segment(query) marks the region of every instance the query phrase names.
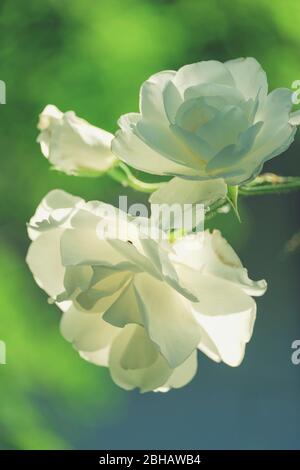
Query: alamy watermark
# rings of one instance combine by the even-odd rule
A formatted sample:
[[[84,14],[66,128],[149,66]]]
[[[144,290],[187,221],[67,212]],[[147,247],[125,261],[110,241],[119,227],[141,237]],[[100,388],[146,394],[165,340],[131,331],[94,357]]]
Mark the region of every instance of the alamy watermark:
[[[204,218],[205,212],[203,204],[195,204],[191,203],[181,204],[177,203],[169,204],[151,204],[150,211],[147,205],[142,203],[136,203],[128,205],[127,196],[119,196],[119,203],[118,208],[108,205],[102,205],[98,214],[100,219],[97,225],[97,233],[100,239],[125,239],[130,240],[134,230],[138,234],[138,238],[144,239],[149,238],[156,240],[168,239],[172,231],[178,231],[184,234],[188,234],[192,232],[203,232],[204,226]]]
[[[294,350],[291,356],[291,360],[294,365],[299,365],[300,363],[300,340],[294,340],[291,346],[292,349]]]
[[[0,80],[0,104],[6,104],[6,85],[4,81]]]
[[[6,364],[6,345],[4,341],[0,340],[0,365],[2,365]]]

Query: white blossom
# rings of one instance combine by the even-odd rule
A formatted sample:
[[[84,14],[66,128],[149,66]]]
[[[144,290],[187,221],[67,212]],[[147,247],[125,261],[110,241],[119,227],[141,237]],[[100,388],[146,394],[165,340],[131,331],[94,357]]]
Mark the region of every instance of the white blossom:
[[[58,190],[49,193],[41,203],[28,226],[29,235],[32,241],[27,256],[27,262],[37,283],[62,310],[61,333],[79,352],[83,358],[98,365],[109,367],[112,378],[120,386],[128,390],[138,387],[142,391],[158,390],[163,391],[184,386],[193,378],[197,367],[197,349],[215,361],[222,361],[231,366],[238,366],[243,359],[246,343],[250,340],[256,315],[256,304],[252,296],[262,295],[267,287],[265,281],[252,282],[238,257],[218,231],[200,233],[184,237],[172,243],[143,236],[142,224],[135,224],[136,220],[112,207],[97,201],[88,202]],[[120,226],[118,238],[104,237],[105,232],[98,229],[106,221],[109,226]]]
[[[58,108],[52,105],[47,105],[40,115],[38,126],[40,132],[38,139],[43,154],[55,168],[68,174],[75,175],[98,175],[109,170],[115,163],[117,159],[111,152],[111,142],[114,136],[106,131],[90,124],[86,121],[76,116],[72,110],[65,113],[61,112]]]
[[[123,115],[119,121],[120,129],[112,143],[112,150],[118,157],[137,169],[153,174],[174,176],[172,180],[152,196],[151,202],[180,202],[188,196],[191,202],[202,201],[208,191],[208,204],[226,195],[226,184],[239,185],[253,179],[261,170],[265,162],[285,151],[292,143],[300,115],[291,112],[292,102],[292,91],[285,88],[278,88],[268,94],[268,86],[266,74],[258,62],[252,58],[241,58],[223,63],[214,60],[206,61],[184,66],[177,71],[164,71],[151,76],[142,86],[140,92],[140,112]]]

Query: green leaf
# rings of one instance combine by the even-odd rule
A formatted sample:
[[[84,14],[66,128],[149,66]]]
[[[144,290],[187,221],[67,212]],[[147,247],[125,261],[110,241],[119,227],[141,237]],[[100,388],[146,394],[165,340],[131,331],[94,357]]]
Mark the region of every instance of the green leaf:
[[[233,186],[228,185],[227,199],[232,207],[240,223],[241,221],[241,220],[238,209],[238,198],[239,188],[237,185]]]

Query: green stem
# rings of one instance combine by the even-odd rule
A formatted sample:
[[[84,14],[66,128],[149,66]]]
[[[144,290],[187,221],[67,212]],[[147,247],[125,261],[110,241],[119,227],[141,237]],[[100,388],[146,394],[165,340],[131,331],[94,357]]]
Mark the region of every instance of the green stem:
[[[109,171],[108,173],[111,178],[118,182],[124,187],[129,187],[140,192],[151,193],[155,191],[160,188],[163,183],[150,183],[144,182],[135,177],[131,172],[127,165],[121,162],[119,162],[118,166],[116,166]]]
[[[221,213],[228,213],[230,210],[231,206],[227,198],[225,199],[221,199],[217,201],[209,207],[205,213],[205,219],[206,221]]]
[[[271,194],[282,193],[286,193],[297,190],[300,190],[300,177],[284,177],[280,176],[270,173],[260,175],[251,182],[245,185],[239,186],[239,194],[242,196],[253,196]]]
[[[229,186],[228,197],[218,201],[208,208],[206,215],[206,220],[213,218],[214,216],[223,212],[228,212],[230,209],[229,201],[238,215],[237,208],[237,194],[244,196],[254,196],[281,193],[286,193],[300,189],[300,177],[284,177],[269,173],[258,175],[254,180],[247,184],[236,187]],[[165,183],[149,183],[142,181],[135,177],[125,163],[119,162],[116,166],[111,169],[108,173],[110,177],[125,187],[129,187],[137,191],[147,193],[152,193],[161,187]]]
[[[284,177],[269,173],[268,173],[257,176],[254,180],[247,184],[239,186],[238,193],[242,196],[254,196],[281,193],[286,193],[297,190],[300,190],[300,177]],[[132,174],[132,173],[125,163],[119,161],[118,165],[111,169],[108,173],[110,177],[121,184],[125,187],[129,187],[140,192],[151,193],[160,188],[163,183],[149,183],[142,181]]]

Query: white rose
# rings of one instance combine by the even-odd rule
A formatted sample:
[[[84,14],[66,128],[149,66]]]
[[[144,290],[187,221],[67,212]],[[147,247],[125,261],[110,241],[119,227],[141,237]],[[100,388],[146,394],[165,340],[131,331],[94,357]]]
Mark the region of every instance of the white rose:
[[[96,364],[109,367],[113,381],[127,390],[137,387],[142,391],[157,390],[163,391],[183,386],[193,378],[197,367],[197,348],[216,361],[223,361],[232,366],[238,366],[243,358],[246,344],[251,337],[256,314],[256,305],[252,297],[263,294],[266,288],[265,281],[254,282],[250,280],[237,255],[217,231],[188,236],[171,244],[165,240],[144,237],[144,220],[137,225],[136,220],[111,206],[98,202],[86,202],[57,189],[49,193],[41,203],[29,224],[28,231],[32,242],[27,255],[27,262],[39,286],[44,289],[62,310],[61,333],[80,353],[83,358]],[[110,229],[118,228],[119,239],[104,237],[104,222]]]
[[[52,165],[57,169],[71,175],[98,175],[109,170],[113,166],[116,161],[116,157],[111,153],[111,143],[113,135],[106,131],[91,125],[86,121],[76,116],[72,110],[65,113],[61,112],[58,108],[52,105],[47,105],[40,115],[38,126],[40,133],[37,140],[40,144],[43,155],[48,158]]]
[[[188,195],[191,203],[203,198],[205,191],[209,191],[209,202],[226,195],[226,183],[230,185],[238,185],[254,178],[261,170],[264,162],[284,152],[293,141],[299,116],[289,114],[292,106],[291,90],[283,88],[276,89],[269,94],[266,74],[257,61],[252,58],[241,58],[223,63],[212,60],[184,66],[177,71],[164,71],[151,76],[142,86],[140,92],[140,113],[131,113],[122,116],[119,121],[120,129],[112,143],[112,150],[118,157],[134,167],[145,172],[161,175],[170,175],[175,177],[152,196],[151,202],[181,202],[182,197],[186,200]],[[202,181],[206,180],[206,185],[204,189]]]

